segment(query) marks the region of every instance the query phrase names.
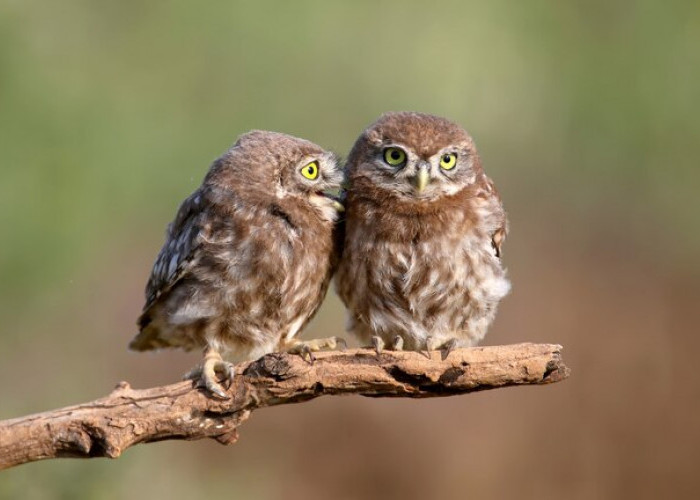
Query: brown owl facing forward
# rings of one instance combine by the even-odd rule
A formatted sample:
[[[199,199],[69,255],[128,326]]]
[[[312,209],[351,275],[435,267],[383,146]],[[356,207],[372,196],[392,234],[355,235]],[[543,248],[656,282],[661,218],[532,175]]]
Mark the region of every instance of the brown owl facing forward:
[[[386,114],[362,133],[350,153],[346,167],[348,179],[344,251],[336,278],[337,291],[347,307],[349,315],[348,330],[365,342],[372,342],[379,349],[386,344],[389,348],[417,350],[441,348],[446,355],[453,347],[472,346],[482,339],[494,318],[499,301],[508,293],[510,286],[501,262],[501,247],[507,231],[507,220],[500,198],[492,182],[484,173],[472,139],[461,127],[443,118],[420,113],[400,112]]]
[[[337,203],[323,192],[338,187],[341,175],[334,155],[305,140],[274,132],[254,131],[240,137],[233,147],[213,163],[201,186],[183,202],[168,229],[165,243],[156,260],[146,288],[146,303],[138,322],[140,333],[131,341],[130,348],[140,351],[166,347],[205,348],[204,362],[189,375],[217,396],[226,397],[216,375],[227,381],[232,375],[231,364],[223,361],[220,353],[230,351],[236,356],[251,359],[276,350],[297,351],[335,346],[335,338],[301,342],[294,339],[317,311],[326,293],[335,262],[333,234]]]

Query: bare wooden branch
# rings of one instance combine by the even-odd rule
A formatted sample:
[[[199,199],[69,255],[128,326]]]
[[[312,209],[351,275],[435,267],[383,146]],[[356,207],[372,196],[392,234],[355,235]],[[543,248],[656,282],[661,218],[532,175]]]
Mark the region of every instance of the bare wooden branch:
[[[136,391],[123,381],[106,397],[74,406],[0,422],[0,469],[43,459],[63,457],[118,457],[126,449],[136,444],[171,439],[194,439],[212,438],[226,445],[237,441],[239,425],[248,418],[253,410],[264,407],[306,401],[323,395],[356,394],[373,397],[430,397],[454,395],[508,386],[546,384],[562,380],[570,374],[560,357],[561,346],[545,344],[519,344],[454,350],[444,361],[440,353],[384,352],[379,355],[366,349],[320,353],[313,364],[296,355],[270,354],[258,360],[237,365],[235,378],[229,390],[230,400],[211,399],[187,382]]]

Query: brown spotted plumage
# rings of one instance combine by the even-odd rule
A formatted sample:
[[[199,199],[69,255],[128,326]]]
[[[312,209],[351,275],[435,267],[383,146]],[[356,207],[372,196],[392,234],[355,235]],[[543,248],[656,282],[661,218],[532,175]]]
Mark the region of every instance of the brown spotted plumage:
[[[206,348],[205,363],[194,373],[214,394],[223,395],[215,380],[216,373],[230,376],[230,365],[222,361],[219,353],[231,351],[236,357],[251,359],[272,351],[292,348],[297,344],[295,338],[319,308],[326,293],[335,261],[333,232],[337,203],[323,191],[337,188],[342,176],[334,155],[307,141],[279,133],[254,131],[240,137],[233,147],[213,163],[201,186],[183,202],[167,231],[166,241],[156,260],[146,288],[146,303],[138,322],[140,331],[129,346],[138,351],[167,347],[177,347],[185,349]]]
[[[347,188],[344,247],[336,278],[336,289],[348,309],[348,330],[358,336],[362,342],[414,350],[471,346],[483,338],[495,315],[498,303],[511,288],[501,261],[501,247],[507,231],[507,220],[500,198],[492,182],[484,173],[472,139],[461,127],[443,118],[419,113],[387,113],[364,131],[355,143],[347,162]]]

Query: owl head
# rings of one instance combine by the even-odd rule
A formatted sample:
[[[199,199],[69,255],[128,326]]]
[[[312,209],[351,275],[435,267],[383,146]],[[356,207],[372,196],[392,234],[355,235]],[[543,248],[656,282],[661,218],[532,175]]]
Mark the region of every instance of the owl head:
[[[363,132],[356,142],[348,157],[347,172],[351,185],[359,184],[376,189],[388,196],[429,201],[454,194],[475,183],[481,171],[480,162],[473,141],[467,132],[455,123],[441,117],[413,112],[392,112],[383,115]]]
[[[331,192],[338,189],[342,178],[342,173],[336,155],[309,141],[281,133],[266,131],[254,130],[239,137],[235,144],[213,164],[205,179],[205,184],[215,184],[235,191],[238,197],[253,205],[283,205],[299,207],[310,206],[324,219],[334,221],[342,206]]]

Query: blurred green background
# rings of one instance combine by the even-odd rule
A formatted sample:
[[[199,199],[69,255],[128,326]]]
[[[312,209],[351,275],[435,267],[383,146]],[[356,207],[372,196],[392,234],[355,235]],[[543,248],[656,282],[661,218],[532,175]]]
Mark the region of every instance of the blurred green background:
[[[573,378],[550,387],[511,389],[429,401],[332,398],[258,412],[242,429],[239,444],[226,448],[212,442],[167,442],[134,447],[117,460],[59,460],[30,464],[0,473],[0,498],[45,499],[197,498],[207,496],[266,499],[443,498],[695,498],[698,490],[700,383],[695,369],[700,342],[697,311],[700,298],[700,171],[700,2],[418,1],[121,2],[0,0],[0,418],[9,418],[100,397],[124,378],[137,388],[173,382],[199,359],[196,354],[127,352],[150,267],[177,206],[200,182],[209,164],[242,133],[253,128],[285,131],[345,154],[360,131],[385,110],[417,110],[446,116],[465,126],[475,137],[487,170],[501,190],[512,224],[504,255],[514,285],[485,343],[548,342],[562,343]],[[321,313],[303,336],[313,337],[342,332],[343,308],[331,291]]]

